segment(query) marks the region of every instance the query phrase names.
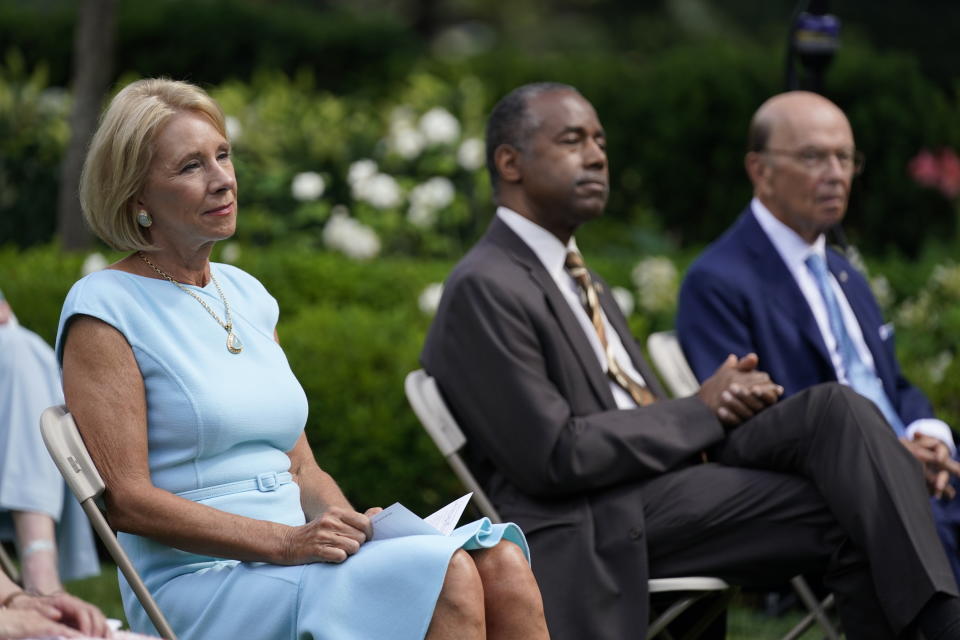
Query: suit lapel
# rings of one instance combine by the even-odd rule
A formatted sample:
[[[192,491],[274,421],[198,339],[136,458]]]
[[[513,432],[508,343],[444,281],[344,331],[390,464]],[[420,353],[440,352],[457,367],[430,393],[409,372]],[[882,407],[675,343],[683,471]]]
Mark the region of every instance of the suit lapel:
[[[494,217],[486,237],[506,252],[512,259],[529,273],[532,281],[543,293],[562,333],[565,337],[580,364],[585,377],[602,405],[611,409],[617,407],[610,388],[610,384],[599,363],[590,343],[567,302],[551,277],[533,251],[505,224],[498,217]]]
[[[756,263],[756,273],[765,274],[762,280],[763,296],[783,314],[785,326],[795,325],[801,335],[810,345],[821,360],[821,366],[826,366],[832,371],[833,365],[818,326],[809,305],[790,271],[748,207],[739,222],[742,232],[740,236],[745,250]]]

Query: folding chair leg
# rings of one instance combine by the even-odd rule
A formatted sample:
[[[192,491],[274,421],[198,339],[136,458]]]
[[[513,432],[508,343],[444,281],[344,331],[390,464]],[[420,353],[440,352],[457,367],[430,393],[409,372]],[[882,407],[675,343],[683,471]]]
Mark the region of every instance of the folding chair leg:
[[[81,505],[100,538],[104,543],[140,602],[160,635],[166,640],[177,640],[174,633],[160,611],[148,590],[133,566],[96,504],[94,498],[82,501]]]
[[[684,633],[681,640],[694,640],[700,637],[721,613],[728,608],[735,590],[729,589],[723,592],[707,592],[682,598],[671,604],[663,614],[659,615],[654,623],[648,629],[647,638],[651,639],[659,636],[667,640],[674,639],[666,627],[696,603],[706,598],[712,598],[713,602],[710,606],[701,612],[699,620]]]
[[[805,580],[799,579],[799,575],[790,581],[799,597],[809,612],[799,623],[784,636],[782,640],[796,640],[809,628],[817,623],[828,640],[840,640],[840,636],[836,631],[826,612],[835,602],[833,594],[828,595],[824,600],[822,606],[808,586]]]
[[[655,623],[648,629],[647,637],[652,639],[662,632],[665,628],[685,611],[701,597],[699,596],[691,596],[679,599],[669,606],[665,612],[659,616]]]
[[[711,606],[701,613],[701,616],[697,624],[691,627],[683,637],[682,640],[696,640],[705,632],[716,619],[720,615],[728,608],[734,594],[737,590],[734,588],[708,597],[712,597],[714,601]]]

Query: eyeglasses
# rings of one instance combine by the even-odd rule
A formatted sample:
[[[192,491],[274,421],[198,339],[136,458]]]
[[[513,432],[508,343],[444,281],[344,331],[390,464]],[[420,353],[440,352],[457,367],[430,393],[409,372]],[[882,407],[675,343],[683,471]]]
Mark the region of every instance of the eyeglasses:
[[[764,149],[760,153],[788,156],[810,171],[822,171],[829,166],[831,158],[835,158],[841,169],[845,171],[851,171],[855,174],[860,174],[863,170],[865,163],[865,156],[860,150],[831,150],[812,147],[807,147],[796,151],[776,149]]]

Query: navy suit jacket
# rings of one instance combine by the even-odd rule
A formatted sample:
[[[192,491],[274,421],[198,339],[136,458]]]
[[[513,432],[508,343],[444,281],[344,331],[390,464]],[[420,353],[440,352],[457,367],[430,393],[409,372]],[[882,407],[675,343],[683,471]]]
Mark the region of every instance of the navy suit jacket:
[[[748,207],[733,225],[696,260],[687,273],[679,297],[677,331],[683,349],[696,375],[701,381],[710,376],[730,352],[740,357],[750,352],[758,353],[761,368],[785,388],[785,397],[819,383],[836,380],[836,374],[812,311],[788,268]],[[827,262],[854,312],[886,392],[904,423],[933,416],[930,404],[925,395],[903,377],[895,353],[892,326],[884,323],[881,312],[865,278],[840,254],[828,248]]]

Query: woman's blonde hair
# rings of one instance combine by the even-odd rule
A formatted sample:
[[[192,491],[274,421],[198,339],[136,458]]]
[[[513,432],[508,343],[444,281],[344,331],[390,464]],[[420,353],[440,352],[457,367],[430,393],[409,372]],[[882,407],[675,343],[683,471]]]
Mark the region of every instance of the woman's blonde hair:
[[[123,251],[134,251],[152,248],[144,229],[136,221],[136,200],[144,184],[155,150],[154,140],[168,120],[179,112],[194,111],[207,116],[221,135],[227,137],[224,114],[219,105],[202,89],[189,83],[161,78],[138,80],[126,86],[115,96],[102,116],[87,153],[80,181],[80,200],[85,219],[96,234],[113,248]]]

